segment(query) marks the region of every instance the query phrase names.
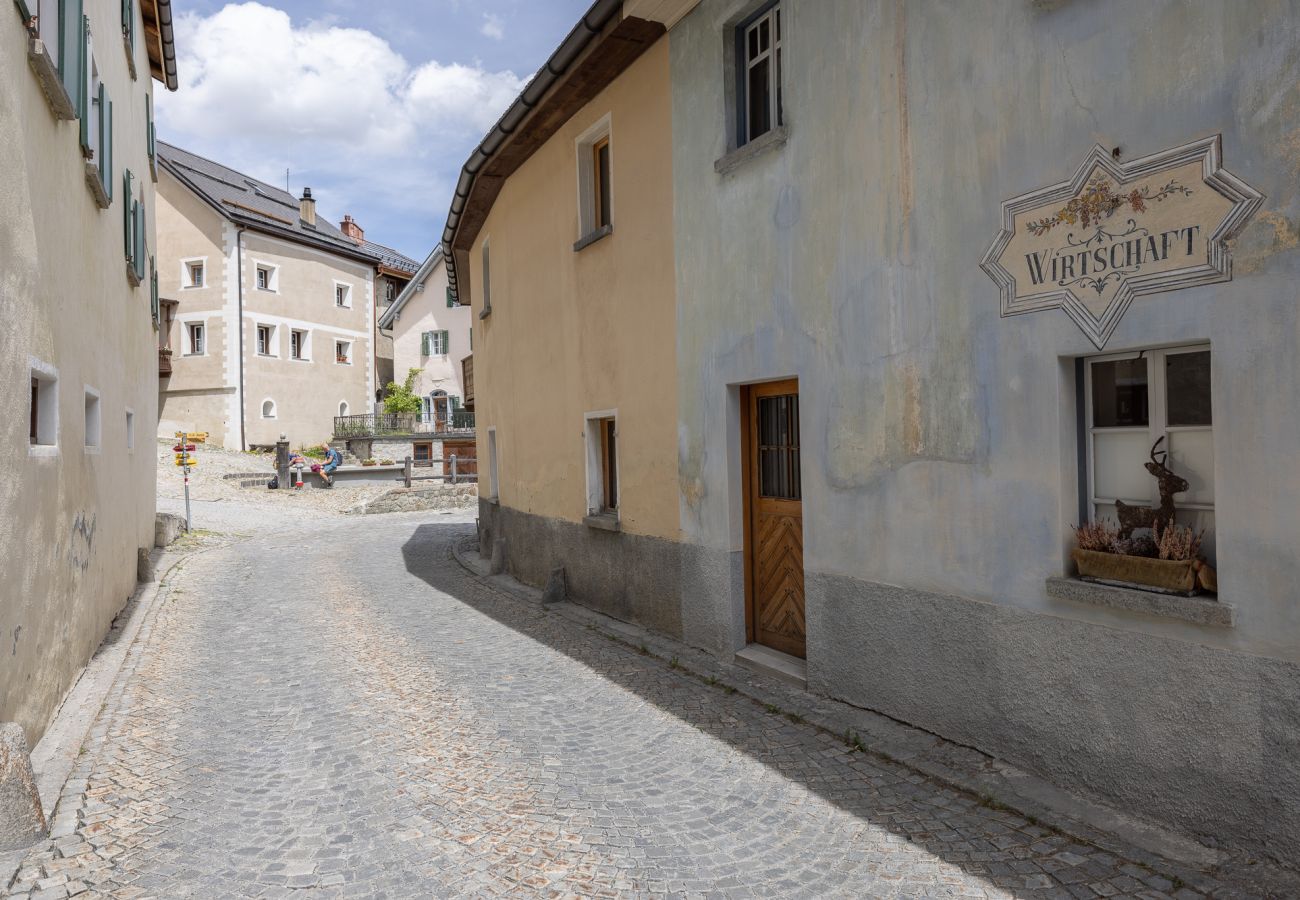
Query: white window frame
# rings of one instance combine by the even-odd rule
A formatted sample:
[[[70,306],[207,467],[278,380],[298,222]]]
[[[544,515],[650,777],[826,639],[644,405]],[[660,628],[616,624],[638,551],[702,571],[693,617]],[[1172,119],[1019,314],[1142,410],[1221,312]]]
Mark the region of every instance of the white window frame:
[[[84,385],[85,413],[83,435],[84,451],[90,455],[97,455],[101,452],[102,444],[102,397],[99,390],[89,385]]]
[[[739,146],[743,146],[758,138],[775,131],[784,125],[783,90],[782,80],[784,65],[783,39],[788,17],[782,15],[782,4],[779,0],[740,23],[736,28],[737,50],[738,54],[736,76],[742,83],[736,86],[737,116],[744,128],[743,134],[739,134]],[[751,69],[766,59],[770,59],[769,71],[769,129],[755,135],[749,109],[749,76]],[[764,22],[768,23],[770,39],[769,47],[751,58],[749,54],[749,35],[761,27]]]
[[[101,120],[104,114],[99,108],[99,87],[102,80],[94,54],[92,34],[87,30],[86,39],[86,65],[85,80],[87,121],[87,133],[92,155],[91,160],[96,169],[102,173],[104,155],[102,146],[100,146]]]
[[[338,416],[341,417],[347,417],[350,413],[350,405],[345,401],[340,401],[338,409],[339,409]]]
[[[353,342],[336,338],[334,342],[336,347],[335,356],[335,365],[353,365]],[[339,352],[342,348],[342,353]]]
[[[1114,505],[1116,499],[1132,505],[1158,505],[1160,501],[1158,480],[1151,477],[1151,493],[1146,497],[1098,497],[1095,488],[1096,463],[1094,451],[1096,434],[1144,433],[1148,448],[1163,436],[1167,439],[1160,449],[1168,450],[1170,434],[1197,432],[1214,434],[1214,425],[1172,426],[1167,424],[1167,386],[1164,363],[1168,356],[1188,353],[1211,352],[1211,379],[1214,371],[1214,355],[1209,342],[1163,347],[1084,357],[1084,417],[1086,464],[1086,500],[1088,521],[1096,521],[1098,507]],[[1147,363],[1148,426],[1094,427],[1092,366],[1096,363],[1132,360],[1141,356]],[[1177,510],[1215,513],[1215,503],[1175,500]],[[1171,461],[1170,467],[1177,471]]]
[[[206,324],[206,320],[202,319],[183,320],[182,325],[184,329],[185,348],[184,357],[203,357],[208,355],[208,346]],[[201,331],[201,340],[202,350],[195,351],[194,329],[196,325]]]
[[[280,266],[260,260],[254,260],[253,281],[254,290],[276,294],[280,294],[278,279]],[[257,273],[264,270],[267,274],[265,288],[257,285]]]
[[[353,295],[353,284],[335,279],[337,280],[334,280],[335,304],[335,308],[347,309],[351,309],[353,305],[352,299]],[[339,291],[341,287],[344,291],[342,301],[339,298]]]
[[[266,419],[273,419],[277,418],[278,406],[272,398],[266,397],[262,402],[260,408],[261,418]],[[270,404],[270,414],[267,413],[267,405]]]
[[[612,137],[612,115],[607,113],[575,139],[579,220],[578,242],[582,243],[585,239],[594,237],[601,226],[597,226],[596,193],[596,175],[593,154],[594,148],[601,140],[609,140],[611,183],[608,187],[611,213],[607,228],[612,232],[615,204],[615,199],[612,184],[615,167],[614,144]]]
[[[618,519],[621,515],[621,502],[612,508],[607,508],[605,501],[603,436],[599,423],[612,418],[615,424],[615,438],[619,437],[619,421],[617,408],[585,412],[583,432],[586,451],[586,509],[589,516],[603,515]],[[621,468],[616,445],[614,464],[616,484],[621,485]]]
[[[206,277],[208,273],[208,259],[206,256],[189,258],[181,260],[181,290],[195,290],[207,287]],[[192,268],[195,264],[202,267],[203,279],[197,284],[193,283]]]
[[[260,350],[256,350],[257,355],[269,358],[278,358],[278,342],[277,338],[278,334],[276,325],[258,321],[255,325],[255,338],[254,343],[256,348],[260,338],[259,332],[263,329],[267,329],[268,333],[265,351]]]
[[[28,450],[29,457],[57,457],[59,452],[59,373],[56,367],[35,358],[29,357],[28,364],[29,375],[27,388],[30,393],[30,381],[34,379],[38,381],[37,398],[37,443],[29,443]]]
[[[310,329],[290,329],[290,359],[296,361],[311,362],[311,333]],[[293,339],[295,335],[301,335],[300,348],[300,354],[296,356],[293,353]]]
[[[129,454],[133,454],[135,447],[135,413],[133,409],[128,407],[125,411],[126,437],[126,448]]]

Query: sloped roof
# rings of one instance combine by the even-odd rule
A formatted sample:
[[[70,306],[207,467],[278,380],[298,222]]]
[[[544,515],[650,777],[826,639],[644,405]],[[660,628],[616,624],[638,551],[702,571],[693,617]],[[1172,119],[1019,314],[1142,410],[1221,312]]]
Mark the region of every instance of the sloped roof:
[[[381,316],[378,325],[383,328],[389,328],[398,317],[401,310],[416,292],[423,290],[422,286],[429,276],[444,259],[443,247],[440,243],[431,252],[395,300]]]
[[[262,232],[367,261],[373,264],[380,261],[380,256],[346,236],[333,224],[317,214],[315,227],[300,220],[300,201],[284,190],[159,140],[157,147],[159,163],[226,218]]]
[[[376,256],[383,267],[413,275],[420,267],[420,263],[389,247],[367,240],[362,240],[361,245],[367,252]]]

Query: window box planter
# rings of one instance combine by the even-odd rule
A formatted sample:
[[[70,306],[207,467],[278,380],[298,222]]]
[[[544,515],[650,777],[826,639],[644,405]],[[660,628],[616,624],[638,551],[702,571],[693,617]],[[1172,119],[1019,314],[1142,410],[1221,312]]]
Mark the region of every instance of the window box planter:
[[[1202,589],[1213,590],[1217,589],[1213,569],[1198,560],[1177,561],[1076,549],[1071,552],[1081,578],[1108,584],[1145,589],[1191,597]]]

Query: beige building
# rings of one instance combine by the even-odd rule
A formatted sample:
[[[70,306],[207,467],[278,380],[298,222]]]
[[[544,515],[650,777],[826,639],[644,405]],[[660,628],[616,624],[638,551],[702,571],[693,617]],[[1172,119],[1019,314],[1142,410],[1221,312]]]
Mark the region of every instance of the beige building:
[[[374,398],[374,288],[377,257],[317,215],[309,187],[301,198],[188,152],[159,142],[158,264],[161,296],[170,308],[166,347],[171,353],[160,386],[159,434],[167,435],[179,430],[207,431],[212,442],[232,449],[272,445],[285,433],[294,447],[326,441],[333,435],[334,417],[369,413]]]
[[[0,460],[0,721],[18,721],[32,745],[40,739],[55,708],[136,587],[138,550],[153,546],[156,460],[152,438],[157,402],[154,284],[155,162],[153,152],[152,94],[155,80],[176,89],[170,5],[163,0],[123,3],[118,0],[21,0],[0,10],[0,154],[7,176],[0,184],[0,381]]]
[[[490,541],[505,541],[508,568],[524,581],[540,584],[562,566],[570,595],[601,610],[675,634],[681,633],[672,549],[679,534],[675,384],[675,297],[672,233],[672,120],[668,45],[662,23],[624,16],[616,3],[594,35],[577,28],[525,92],[503,119],[511,129],[490,134],[465,170],[445,242],[454,254],[450,280],[454,298],[473,307],[476,383],[472,389],[479,437],[480,517]]]

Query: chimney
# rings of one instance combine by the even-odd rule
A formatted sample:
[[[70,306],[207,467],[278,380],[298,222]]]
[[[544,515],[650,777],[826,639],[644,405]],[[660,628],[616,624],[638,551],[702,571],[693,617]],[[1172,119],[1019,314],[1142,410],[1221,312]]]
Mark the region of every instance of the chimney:
[[[364,241],[364,231],[350,215],[345,215],[341,224],[340,229],[345,235],[359,244]]]
[[[316,221],[315,202],[310,187],[304,187],[302,196],[300,200],[300,217],[303,222],[310,226],[315,227]]]

